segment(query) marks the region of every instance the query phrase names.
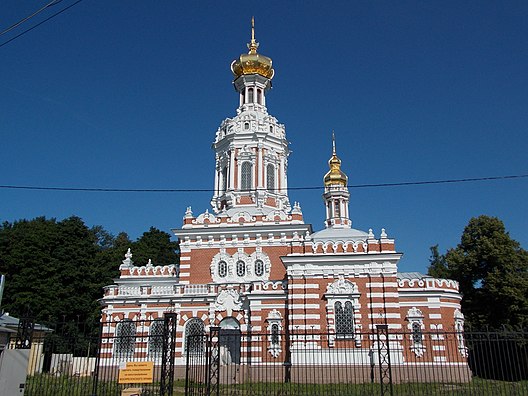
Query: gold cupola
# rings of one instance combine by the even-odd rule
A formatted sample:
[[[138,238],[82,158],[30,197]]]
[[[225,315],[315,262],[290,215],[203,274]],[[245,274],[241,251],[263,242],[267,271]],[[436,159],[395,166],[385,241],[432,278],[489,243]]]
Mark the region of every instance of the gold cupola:
[[[257,49],[259,44],[255,39],[254,17],[252,20],[252,35],[250,43],[247,44],[249,50],[248,54],[243,54],[237,59],[232,62],[231,69],[235,77],[235,79],[243,75],[256,74],[260,75],[271,80],[274,75],[274,70],[272,67],[272,62],[271,58],[265,56],[257,53]]]
[[[324,177],[324,183],[326,187],[339,185],[340,186],[346,187],[348,183],[348,178],[346,174],[341,170],[341,160],[337,157],[336,153],[335,144],[335,137],[333,132],[332,136],[333,144],[333,151],[332,156],[328,162],[330,169],[328,173]]]

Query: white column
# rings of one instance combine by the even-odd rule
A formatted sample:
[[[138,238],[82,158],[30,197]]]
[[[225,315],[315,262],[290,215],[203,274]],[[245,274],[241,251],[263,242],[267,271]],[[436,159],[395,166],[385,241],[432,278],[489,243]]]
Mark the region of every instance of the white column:
[[[234,189],[235,185],[234,180],[235,158],[235,149],[234,147],[230,147],[230,153],[229,151],[230,160],[229,158],[230,163],[229,168],[229,175],[228,184],[227,182],[228,189]]]
[[[257,147],[257,153],[258,159],[257,157],[258,168],[257,173],[258,171],[258,188],[262,188],[263,186],[263,153],[264,149],[263,149],[261,144],[260,143]]]
[[[219,169],[219,163],[218,156],[216,162],[215,181],[215,190],[214,195],[215,197],[219,195],[220,195],[221,191],[220,178],[221,169]]]
[[[282,154],[280,158],[279,173],[279,178],[280,184],[279,193],[282,194],[284,193],[286,186],[287,188],[286,183],[284,157]]]

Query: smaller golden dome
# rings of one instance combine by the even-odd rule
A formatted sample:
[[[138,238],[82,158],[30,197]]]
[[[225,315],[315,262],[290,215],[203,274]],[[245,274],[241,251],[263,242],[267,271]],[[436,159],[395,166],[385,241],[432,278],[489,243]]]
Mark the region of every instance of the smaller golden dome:
[[[257,53],[258,44],[255,39],[254,18],[252,18],[252,35],[251,42],[247,44],[249,50],[248,54],[243,54],[237,59],[232,62],[231,69],[236,79],[242,75],[257,74],[267,78],[272,79],[274,75],[274,70],[272,67],[272,62],[271,58],[265,56]]]
[[[328,162],[330,169],[324,177],[324,182],[325,186],[334,186],[338,185],[341,186],[346,187],[348,183],[348,178],[346,174],[341,170],[341,160],[337,157],[335,147],[335,138],[334,133],[332,137],[333,139],[333,152],[332,156]]]

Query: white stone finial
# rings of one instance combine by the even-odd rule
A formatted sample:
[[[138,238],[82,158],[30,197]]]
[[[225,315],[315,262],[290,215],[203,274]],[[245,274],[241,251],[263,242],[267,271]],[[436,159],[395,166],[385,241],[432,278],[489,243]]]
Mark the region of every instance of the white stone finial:
[[[302,212],[300,204],[298,202],[294,202],[293,209],[291,213],[294,214],[302,214]]]
[[[387,234],[386,233],[385,228],[383,228],[381,229],[381,233],[380,237],[383,239],[387,238]]]
[[[193,216],[193,214],[191,206],[188,206],[185,213],[185,218],[192,218]]]
[[[372,229],[371,227],[368,231],[368,239],[375,239],[375,237]]]
[[[152,261],[153,260],[149,259],[147,265],[147,266],[151,267],[152,265]]]
[[[133,261],[131,259],[133,255],[132,256],[131,250],[129,247],[125,255],[125,260],[122,261],[122,264],[126,266],[131,266],[133,265]]]

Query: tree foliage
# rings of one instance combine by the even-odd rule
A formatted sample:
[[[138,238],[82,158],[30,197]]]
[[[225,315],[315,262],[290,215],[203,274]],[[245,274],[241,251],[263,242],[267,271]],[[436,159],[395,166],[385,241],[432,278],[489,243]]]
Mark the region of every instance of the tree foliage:
[[[458,281],[462,295],[462,308],[468,322],[475,327],[487,326],[497,328],[503,325],[515,327],[528,327],[528,252],[522,248],[519,243],[511,238],[502,221],[494,217],[480,216],[471,219],[462,234],[460,243],[454,248],[447,251],[445,255],[439,255],[437,246],[431,248],[432,253],[429,270],[429,275],[452,278]]]
[[[137,241],[133,243],[131,247],[133,255],[133,261],[138,265],[145,265],[149,259],[152,260],[152,264],[175,264],[179,263],[179,243],[170,240],[170,235],[152,226],[148,231],[144,233]]]
[[[119,276],[119,266],[128,248],[133,248],[135,262],[143,266],[150,257],[155,264],[178,263],[178,243],[170,240],[170,235],[154,228],[145,233],[135,242],[131,241],[125,232],[114,236],[100,226],[88,227],[80,218],[73,216],[60,221],[39,217],[32,220],[20,220],[12,223],[6,222],[0,225],[0,273],[6,274],[6,285],[1,307],[15,316],[31,315],[42,323],[71,320],[96,326],[100,313],[100,306],[97,300],[102,297],[102,287],[113,283],[113,279]]]

